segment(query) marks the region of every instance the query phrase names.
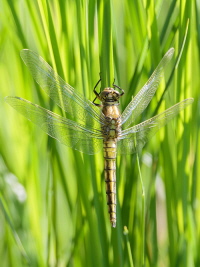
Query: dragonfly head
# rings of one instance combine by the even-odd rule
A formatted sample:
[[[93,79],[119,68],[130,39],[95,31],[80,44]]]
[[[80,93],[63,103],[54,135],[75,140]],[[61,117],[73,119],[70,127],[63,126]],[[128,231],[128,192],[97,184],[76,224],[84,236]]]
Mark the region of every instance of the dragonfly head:
[[[121,97],[121,94],[117,91],[110,87],[105,88],[99,95],[99,99],[104,103],[107,102],[111,103],[109,102],[119,102],[119,98]]]

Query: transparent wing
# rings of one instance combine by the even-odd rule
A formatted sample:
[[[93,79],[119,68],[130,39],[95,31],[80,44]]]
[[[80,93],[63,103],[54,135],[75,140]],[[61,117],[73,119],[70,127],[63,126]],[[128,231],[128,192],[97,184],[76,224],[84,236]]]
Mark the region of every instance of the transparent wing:
[[[168,50],[168,51],[164,56],[155,70],[147,82],[133,99],[128,105],[125,109],[121,116],[122,120],[122,124],[124,124],[124,128],[127,128],[130,124],[134,122],[135,120],[143,111],[148,105],[156,91],[158,87],[160,81],[163,75],[163,70],[165,66],[170,60],[172,57],[174,52],[174,48],[172,48]]]
[[[32,103],[22,98],[9,96],[4,100],[29,120],[40,127],[43,131],[60,142],[79,151],[89,154],[93,154],[99,152],[103,146],[102,135],[100,131],[93,128],[89,128],[87,129],[82,125],[70,120],[56,114],[50,111]]]
[[[152,118],[132,127],[126,130],[123,130],[121,134],[117,145],[118,149],[119,154],[131,154],[136,152],[140,152],[143,147],[148,141],[159,129],[165,125],[173,118],[182,110],[193,102],[193,98],[189,98],[182,101],[171,107],[160,114],[153,117]]]
[[[100,125],[102,118],[102,114],[100,117],[100,111],[98,107],[97,107],[78,92],[74,90],[74,88],[69,85],[58,75],[44,59],[32,51],[27,49],[23,49],[20,54],[23,60],[29,69],[32,75],[35,80],[56,104],[66,111],[69,114],[73,117],[73,119],[83,124],[87,127],[88,126],[95,127],[100,129]]]

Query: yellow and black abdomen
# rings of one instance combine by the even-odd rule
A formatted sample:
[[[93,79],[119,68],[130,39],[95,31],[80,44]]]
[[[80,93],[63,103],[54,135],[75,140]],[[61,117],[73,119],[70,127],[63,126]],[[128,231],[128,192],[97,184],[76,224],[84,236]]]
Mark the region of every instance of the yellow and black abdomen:
[[[103,126],[104,144],[104,169],[105,175],[106,191],[107,199],[108,211],[110,215],[110,221],[113,227],[117,226],[116,225],[116,206],[117,202],[116,197],[116,160],[117,142],[118,136],[120,132],[120,113],[117,105],[108,105],[108,102],[103,108],[102,112],[104,113],[107,124]]]
[[[116,225],[116,206],[117,202],[116,201],[116,142],[112,140],[108,140],[104,142],[104,171],[105,175],[106,191],[107,199],[108,211],[110,215],[110,221],[113,227],[117,226]]]

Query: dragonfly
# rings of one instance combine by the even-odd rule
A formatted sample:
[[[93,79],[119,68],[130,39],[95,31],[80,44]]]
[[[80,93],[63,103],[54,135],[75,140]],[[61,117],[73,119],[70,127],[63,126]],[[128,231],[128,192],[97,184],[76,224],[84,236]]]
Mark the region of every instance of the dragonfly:
[[[117,203],[116,196],[116,160],[117,154],[126,154],[139,153],[148,140],[162,127],[165,125],[181,111],[193,102],[193,98],[189,98],[182,101],[167,109],[163,112],[147,120],[135,125],[135,121],[148,105],[155,93],[162,77],[165,67],[172,57],[174,53],[174,49],[170,48],[161,60],[157,67],[147,82],[126,107],[122,113],[120,113],[119,106],[119,100],[124,94],[124,90],[115,85],[105,88],[99,94],[96,89],[97,84],[94,89],[95,99],[93,102],[89,100],[64,81],[52,68],[44,59],[34,52],[28,49],[23,49],[20,54],[23,61],[30,71],[34,79],[54,102],[66,113],[67,117],[61,116],[51,111],[20,97],[12,96],[7,96],[5,100],[9,104],[20,113],[39,127],[50,136],[56,139],[65,145],[81,152],[92,155],[103,150],[105,179],[108,210],[112,227],[116,227],[116,207]],[[94,103],[98,98],[101,104]]]

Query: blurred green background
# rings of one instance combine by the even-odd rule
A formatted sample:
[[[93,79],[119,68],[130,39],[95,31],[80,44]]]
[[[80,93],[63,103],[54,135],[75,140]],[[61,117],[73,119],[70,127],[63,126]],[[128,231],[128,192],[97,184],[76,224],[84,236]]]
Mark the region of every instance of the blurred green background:
[[[152,1],[130,0],[97,1],[93,0],[62,0],[56,1],[0,0],[0,241],[0,260],[1,266],[129,266],[158,266],[200,266],[200,189],[199,180],[200,172],[199,155],[200,151],[199,140],[200,34],[200,0],[183,1],[163,0]],[[34,81],[19,55],[21,49],[28,48],[40,54],[67,82],[92,101],[94,99],[93,88],[99,78],[100,71],[102,78],[102,87],[111,85],[115,77],[115,83],[126,91],[121,104],[122,111],[132,98],[144,84],[170,46],[175,48],[175,55],[168,67],[161,85],[151,103],[142,115],[142,120],[150,118],[154,113],[158,113],[187,97],[194,97],[195,102],[151,139],[140,154],[140,167],[145,190],[145,216],[142,207],[143,199],[137,164],[136,155],[117,157],[117,185],[118,195],[117,224],[116,230],[111,228],[107,210],[103,172],[103,154],[88,156],[61,145],[15,111],[3,101],[6,95],[20,96],[53,111],[61,112]],[[129,230],[124,232],[124,225]],[[181,51],[182,57],[177,61]]]

